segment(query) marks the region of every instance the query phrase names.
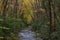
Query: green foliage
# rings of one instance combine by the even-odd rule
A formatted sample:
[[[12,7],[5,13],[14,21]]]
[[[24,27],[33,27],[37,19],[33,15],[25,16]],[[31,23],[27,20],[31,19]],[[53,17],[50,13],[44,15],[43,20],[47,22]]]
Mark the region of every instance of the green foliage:
[[[3,21],[2,22],[0,22],[0,35],[2,37],[5,35],[7,37],[8,34],[8,36],[10,39],[9,40],[11,39],[11,40],[16,40],[16,38],[15,39],[13,38],[11,39],[11,38],[13,35],[10,35],[11,33],[18,33],[20,30],[25,27],[25,25],[24,22],[21,19],[11,18],[11,17],[6,17],[5,23],[6,25],[3,24],[4,23]],[[7,33],[7,35],[6,34],[4,34],[4,32],[3,31],[5,31],[5,33]],[[13,34],[16,35],[16,34]],[[10,35],[10,36],[9,35]],[[16,37],[16,36],[15,37]]]
[[[55,20],[54,20],[55,22],[54,23],[55,23],[55,31],[50,34],[49,33],[50,32],[50,17],[49,17],[50,15],[49,15],[49,8],[51,5],[48,4],[48,2],[49,0],[37,0],[37,3],[36,3],[36,0],[23,0],[22,2],[21,0],[18,0],[19,1],[19,5],[15,6],[16,3],[15,3],[15,0],[13,0],[11,1],[11,0],[8,0],[8,4],[6,5],[7,8],[5,8],[6,13],[5,14],[6,16],[3,15],[3,10],[4,10],[4,8],[3,8],[4,6],[2,7],[2,2],[3,0],[1,0],[1,3],[0,3],[0,39],[2,39],[5,36],[7,40],[17,40],[18,38],[17,38],[17,33],[28,25],[27,24],[31,24],[32,25],[32,30],[37,33],[36,34],[39,33],[39,37],[42,37],[44,40],[49,40],[49,36],[51,36],[53,40],[60,40],[60,0],[53,0],[55,3],[52,3],[53,4],[52,6],[54,6],[55,8],[52,7],[52,11],[51,12],[54,13],[53,11],[55,11],[55,13],[56,15],[55,15]],[[15,10],[14,10],[14,7],[17,7],[17,10],[16,11],[18,12],[16,14],[14,13]],[[36,13],[34,12],[35,10],[38,11]],[[15,15],[18,17],[15,17]],[[5,18],[5,21],[4,18]],[[5,4],[4,4],[5,5]],[[54,16],[54,15],[53,15]],[[53,19],[54,19],[54,18]]]

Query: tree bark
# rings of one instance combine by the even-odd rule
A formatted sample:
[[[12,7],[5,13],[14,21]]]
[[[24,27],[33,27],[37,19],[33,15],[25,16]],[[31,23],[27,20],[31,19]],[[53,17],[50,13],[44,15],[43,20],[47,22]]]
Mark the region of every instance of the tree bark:
[[[54,21],[55,17],[55,13],[54,8],[53,0],[49,0],[48,3],[49,1],[49,12],[50,18],[49,16],[50,24],[50,34],[49,32],[50,36],[50,40],[54,40],[51,35],[54,31],[55,33],[55,19]]]
[[[17,12],[18,8],[18,0],[15,0],[14,11],[14,18],[15,16],[17,19],[17,14],[18,10]]]
[[[3,7],[3,17],[4,15],[3,20],[3,24],[5,27],[6,23],[6,20],[5,22],[6,18],[6,13],[7,9],[6,8],[8,0],[3,0],[3,5],[2,3]],[[2,29],[5,35],[4,36],[3,40],[7,40],[6,37],[6,30],[4,29]]]

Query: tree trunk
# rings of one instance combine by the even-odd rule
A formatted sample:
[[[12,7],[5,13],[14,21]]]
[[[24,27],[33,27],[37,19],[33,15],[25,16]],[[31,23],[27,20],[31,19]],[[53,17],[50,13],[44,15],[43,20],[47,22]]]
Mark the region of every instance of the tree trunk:
[[[3,17],[4,15],[3,20],[4,23],[3,24],[5,27],[6,23],[5,24],[6,17],[6,13],[7,9],[6,8],[8,0],[3,0],[3,5],[2,3],[3,7]],[[6,30],[2,29],[5,34],[3,40],[7,40],[6,37]]]
[[[17,14],[18,10],[17,12],[18,8],[18,0],[15,0],[14,11],[14,18],[15,16],[17,19]]]
[[[50,19],[49,17],[50,23],[50,34],[49,32],[50,36],[50,40],[54,40],[51,35],[54,31],[55,33],[55,24],[54,26],[55,22],[55,19],[54,21],[55,17],[55,13],[54,8],[53,0],[49,0],[49,11]]]

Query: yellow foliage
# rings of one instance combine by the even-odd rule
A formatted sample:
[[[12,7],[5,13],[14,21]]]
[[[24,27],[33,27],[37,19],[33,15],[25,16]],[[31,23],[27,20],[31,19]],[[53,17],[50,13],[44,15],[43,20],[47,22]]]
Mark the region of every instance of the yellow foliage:
[[[0,29],[7,29],[7,30],[11,28],[4,27],[0,27]]]
[[[32,8],[31,10],[28,6],[24,11],[24,19],[28,22],[26,23],[30,23],[32,21],[32,17],[30,16],[33,16]]]
[[[23,17],[26,22],[29,23],[32,21],[32,17],[30,16],[33,16],[32,4],[34,3],[34,0],[23,0],[22,4],[21,2],[22,6],[21,4],[22,9],[20,10],[24,10],[22,12],[24,13]]]
[[[32,6],[32,5],[34,2],[34,0],[23,0],[23,5],[28,6]]]
[[[3,29],[9,29],[11,28],[3,27]]]

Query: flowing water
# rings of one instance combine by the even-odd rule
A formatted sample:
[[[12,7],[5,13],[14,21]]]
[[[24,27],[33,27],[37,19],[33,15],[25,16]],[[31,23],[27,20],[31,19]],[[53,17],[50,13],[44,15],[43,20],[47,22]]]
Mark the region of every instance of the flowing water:
[[[21,30],[23,31],[19,32],[19,40],[43,40],[41,38],[37,39],[34,37],[34,32],[33,32],[29,30]]]

